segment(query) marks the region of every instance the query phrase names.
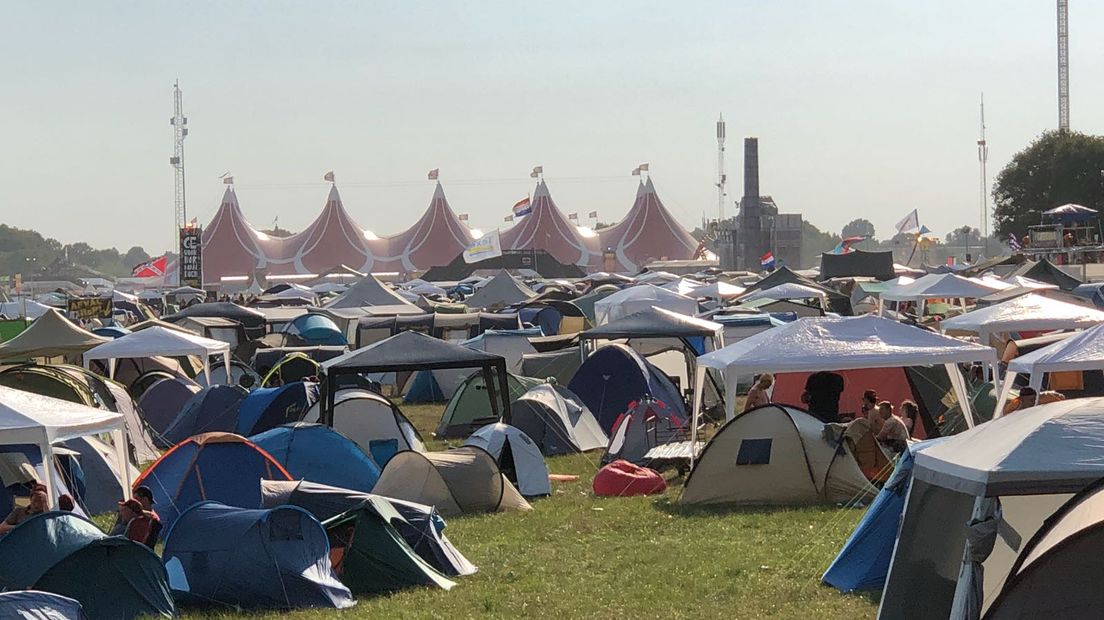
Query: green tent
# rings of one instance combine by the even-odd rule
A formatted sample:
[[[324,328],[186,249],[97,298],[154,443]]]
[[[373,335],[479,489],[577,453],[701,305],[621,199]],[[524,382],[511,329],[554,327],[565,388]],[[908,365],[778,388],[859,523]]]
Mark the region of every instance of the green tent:
[[[0,590],[34,589],[70,597],[80,602],[89,618],[127,619],[141,617],[173,617],[175,610],[165,569],[158,557],[148,547],[122,537],[108,536],[89,520],[67,512],[50,512],[33,516],[0,539]]]
[[[382,498],[370,497],[358,506],[323,522],[329,538],[334,569],[344,584],[355,593],[389,592],[420,585],[450,589],[456,584],[440,573],[415,553],[395,528],[407,523],[404,517]]]
[[[447,405],[436,432],[437,437],[465,438],[473,431],[489,423],[499,421],[491,413],[487,390],[482,371],[477,371],[467,378],[456,390]],[[544,382],[544,380],[508,374],[508,397],[510,402],[517,400],[531,388]]]
[[[32,320],[25,318],[20,318],[16,319],[4,319],[0,320],[0,342],[5,342],[13,338],[23,332],[31,324]]]

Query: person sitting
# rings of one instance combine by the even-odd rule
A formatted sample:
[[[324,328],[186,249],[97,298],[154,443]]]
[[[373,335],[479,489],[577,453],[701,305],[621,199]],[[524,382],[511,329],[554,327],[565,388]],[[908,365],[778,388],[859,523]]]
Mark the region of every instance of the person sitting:
[[[900,418],[911,436],[917,426],[917,422],[919,418],[919,408],[916,402],[910,400],[906,400],[901,403],[899,410],[900,412]]]
[[[75,504],[74,500],[69,494],[64,494],[58,497],[58,506],[59,510],[67,512],[72,512],[75,508]]]
[[[1025,387],[1020,390],[1019,395],[1019,403],[1016,410],[1023,410],[1035,406],[1037,403],[1037,391],[1031,387]]]
[[[758,377],[756,384],[749,390],[743,410],[745,412],[758,407],[764,406],[770,403],[770,397],[769,390],[773,383],[773,376],[767,372]]]
[[[112,530],[111,535],[124,536],[130,540],[144,544],[148,538],[152,520],[146,515],[139,500],[133,498],[118,502],[118,520],[116,525]]]
[[[862,409],[862,417],[866,419],[872,433],[876,436],[880,433],[883,425],[883,421],[879,411],[877,393],[873,390],[866,390],[863,396],[861,409]]]
[[[37,490],[38,486],[36,484],[36,490],[31,493],[29,505],[25,507],[17,506],[11,511],[0,525],[0,535],[5,534],[28,519],[35,515],[49,511],[49,502],[47,494],[44,490]]]
[[[893,405],[888,401],[881,401],[877,406],[878,416],[882,422],[881,427],[876,436],[878,441],[898,454],[905,451],[908,445],[909,433],[901,419],[893,414]]]
[[[160,534],[162,530],[162,523],[157,513],[153,507],[154,504],[152,490],[147,486],[143,485],[136,488],[134,492],[134,497],[141,504],[145,514],[151,519],[150,528],[148,537],[144,542],[151,549],[155,547],[159,539]]]

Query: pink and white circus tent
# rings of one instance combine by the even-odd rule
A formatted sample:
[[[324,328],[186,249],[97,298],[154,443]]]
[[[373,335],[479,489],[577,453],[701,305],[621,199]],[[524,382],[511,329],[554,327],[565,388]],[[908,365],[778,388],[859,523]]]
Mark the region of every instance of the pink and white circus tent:
[[[360,227],[345,209],[336,186],[331,187],[322,213],[302,231],[284,238],[268,235],[251,226],[242,213],[234,188],[226,189],[219,209],[203,232],[203,270],[205,283],[216,284],[228,276],[244,277],[261,270],[270,276],[320,274],[341,264],[365,273],[415,272],[450,263],[473,241],[472,233],[450,206],[438,182],[428,208],[409,230],[390,236],[378,236]],[[562,263],[578,265],[585,270],[611,269],[634,272],[652,259],[691,259],[698,244],[662,204],[649,178],[640,184],[633,207],[619,223],[596,232],[576,225],[554,204],[545,181],[538,182],[531,200],[532,212],[501,233],[501,245],[504,250],[545,250]],[[612,251],[615,265],[604,264],[603,251]]]

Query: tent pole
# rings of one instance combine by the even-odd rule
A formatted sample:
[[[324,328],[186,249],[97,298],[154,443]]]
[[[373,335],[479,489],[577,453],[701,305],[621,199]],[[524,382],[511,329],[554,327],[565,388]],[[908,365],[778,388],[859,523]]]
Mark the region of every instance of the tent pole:
[[[505,423],[498,399],[496,387],[497,378],[492,376],[491,367],[487,366],[483,366],[482,370],[482,374],[490,402],[491,410],[493,416]]]
[[[57,490],[54,484],[54,472],[55,465],[54,460],[54,456],[49,439],[45,434],[45,429],[43,443],[39,446],[43,465],[44,480],[41,482],[46,486],[46,490],[48,501],[50,506],[55,506],[57,498]]]
[[[702,394],[704,387],[706,368],[699,364],[696,365],[694,380],[694,396],[691,420],[690,465],[692,470],[696,459],[697,435],[697,431],[702,401]],[[728,404],[725,402],[725,406],[727,411]]]
[[[128,438],[126,434],[124,424],[120,422],[120,427],[112,432],[112,437],[115,444],[116,458],[120,470],[120,474],[123,484],[123,499],[129,499],[131,492],[131,487],[133,483],[130,477],[130,466],[128,454]]]
[[[319,420],[324,424],[332,428],[333,426],[333,412],[335,404],[335,394],[338,371],[335,368],[333,371],[325,373],[325,392],[326,404]]]
[[[223,355],[223,360],[226,373],[226,378],[228,386],[233,384],[231,369],[231,357],[228,349]]]
[[[204,356],[204,366],[203,370],[207,385],[209,386],[211,385],[210,366],[210,359],[209,354]]]
[[[993,413],[993,420],[1002,416],[1010,395],[1011,391],[1018,373],[1007,371],[1003,381],[997,402],[995,411]]]
[[[502,412],[503,419],[507,424],[511,423],[512,415],[509,393],[508,374],[504,358],[502,361],[496,362],[498,373],[500,392],[500,396],[502,404]]]
[[[948,363],[944,365],[968,428],[973,428],[975,425],[972,408],[965,385],[964,380],[955,363]]]

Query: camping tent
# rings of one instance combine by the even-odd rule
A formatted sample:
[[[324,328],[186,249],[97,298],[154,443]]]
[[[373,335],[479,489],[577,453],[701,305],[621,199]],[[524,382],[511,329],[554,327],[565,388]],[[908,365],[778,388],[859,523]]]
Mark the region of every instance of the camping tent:
[[[235,432],[240,435],[247,436],[260,433],[284,424],[300,421],[311,407],[318,401],[319,386],[315,383],[306,381],[297,381],[271,388],[258,388],[251,391],[245,398],[238,409],[237,426]]]
[[[1083,282],[1062,270],[1044,257],[1041,261],[1026,261],[1007,277],[1011,278],[1021,276],[1037,281],[1057,286],[1064,291],[1072,291]]]
[[[480,372],[471,374],[453,393],[446,406],[436,430],[436,435],[441,438],[463,438],[479,427],[499,420],[488,410],[486,393],[487,389],[484,377]],[[512,402],[535,386],[540,384],[539,380],[510,373],[507,377],[508,395]]]
[[[382,467],[394,453],[404,450],[424,451],[424,446],[418,432],[398,408],[388,399],[374,392],[355,388],[337,390],[329,426],[354,442]],[[317,402],[304,417],[304,422],[321,422],[321,410]]]
[[[789,406],[767,405],[743,413],[726,423],[705,447],[686,481],[680,503],[686,505],[711,504],[763,504],[776,505],[827,502],[846,502],[875,493],[845,444],[839,441],[828,442],[824,437],[824,424],[807,412]]]
[[[192,397],[203,389],[192,380],[185,378],[162,378],[154,381],[141,395],[138,402],[138,406],[143,420],[148,425],[155,437],[164,432],[175,419],[183,407]]]
[[[464,446],[445,452],[425,453],[406,451],[395,454],[387,463],[374,490],[377,495],[434,506],[444,516],[477,513],[532,509],[501,471],[493,457],[484,450],[473,446]]]
[[[500,355],[506,359],[508,372],[519,373],[523,356],[537,352],[527,339],[531,336],[541,336],[540,330],[516,330],[487,330],[475,337],[464,341],[462,345],[475,350]]]
[[[109,537],[88,519],[66,512],[49,512],[32,516],[0,539],[0,590],[34,589],[61,595],[78,600],[89,618],[173,617],[176,609],[168,587],[165,569],[156,555],[146,546],[121,537]]]
[[[253,443],[263,449],[285,468],[294,479],[303,480],[370,493],[379,477],[380,468],[365,452],[353,442],[325,425],[299,422],[273,428],[250,438]]]
[[[31,319],[36,319],[54,309],[50,306],[28,299],[24,298],[17,301],[6,301],[0,302],[0,315],[11,318],[19,317],[23,317]]]
[[[85,352],[83,356],[85,367],[90,367],[92,360],[108,360],[108,375],[113,378],[117,359],[148,358],[158,356],[200,356],[204,363],[204,373],[210,385],[210,355],[221,355],[226,369],[227,380],[230,381],[230,346],[225,342],[188,334],[158,326],[154,326],[104,343]]]
[[[1036,406],[997,419],[941,441],[915,455],[913,478],[879,612],[881,619],[969,617],[968,610],[984,612],[998,592],[1015,559],[1019,543],[1030,538],[1048,516],[1072,494],[1104,476],[1104,465],[1099,456],[1104,439],[1104,398],[1082,398]]]
[[[1104,534],[1102,504],[1102,482],[1098,481],[1075,495],[1045,521],[1043,526],[1020,550],[1001,591],[991,605],[985,618],[989,620],[1008,620],[1020,618],[1089,618],[1098,616],[1104,604],[1104,591],[1094,586],[1086,587],[1100,575],[1099,552]]]
[[[9,618],[19,618],[27,620],[41,619],[46,620],[89,620],[79,601],[63,596],[35,590],[18,590],[0,593],[0,617]]]
[[[243,388],[237,386],[217,385],[196,393],[187,401],[161,434],[160,447],[167,448],[195,435],[211,432],[234,432],[238,425],[238,410],[247,393]]]
[[[681,339],[700,354],[723,347],[723,326],[718,323],[675,312],[659,307],[649,307],[579,333],[580,344],[593,345],[593,340],[635,339]]]
[[[843,314],[851,314],[850,301],[848,297],[792,270],[787,265],[778,268],[760,280],[747,286],[747,292],[770,289],[784,283],[795,283],[821,290],[828,297],[828,309]]]
[[[943,364],[969,426],[973,427],[974,419],[968,409],[969,400],[964,378],[955,365],[960,363],[983,362],[995,368],[997,357],[994,349],[954,339],[873,315],[856,317],[836,318],[806,318],[755,335],[719,350],[699,357],[696,385],[692,430],[696,427],[706,368],[724,371],[726,389],[725,400],[729,420],[734,412],[737,383],[740,377],[766,372],[811,372],[871,368],[889,368]]]
[[[1044,376],[1048,373],[1068,371],[1080,371],[1104,369],[1104,325],[1098,325],[1013,359],[1008,365],[1008,373],[1005,378],[1001,398],[996,410],[1002,411],[1017,374],[1029,374],[1029,385],[1036,390],[1041,389]]]
[[[264,314],[254,308],[248,308],[229,302],[211,302],[190,305],[174,314],[162,317],[163,322],[176,323],[180,318],[192,317],[210,317],[231,319],[241,324],[245,331],[248,338],[254,339],[264,335],[266,327],[266,318]]]
[[[110,338],[101,337],[79,327],[60,314],[57,310],[48,309],[25,330],[13,338],[0,345],[0,359],[8,360],[35,357],[52,357],[64,355],[77,355],[97,346],[111,341]]]
[[[130,485],[124,417],[120,414],[11,388],[0,386],[0,445],[36,445],[43,462],[53,463],[53,445],[70,439],[110,432],[115,451],[115,462],[120,471],[126,472],[123,482]],[[53,501],[58,495],[52,476],[46,476],[44,481],[48,494]]]
[[[118,499],[129,496],[128,481],[136,479],[140,473],[128,462],[126,474],[119,470],[114,447],[93,436],[73,438],[65,442],[63,447],[75,452],[76,465],[70,465],[65,480],[66,485],[73,493],[79,504],[87,515],[97,515],[116,511]]]
[[[376,306],[397,306],[409,309],[417,310],[417,308],[374,276],[369,274],[351,286],[332,300],[324,305],[328,309],[354,308]]]
[[[1027,294],[1005,302],[972,311],[940,322],[940,329],[946,333],[965,333],[978,334],[981,343],[988,343],[990,335],[1017,332],[1041,332],[1071,329],[1084,329],[1104,322],[1104,311],[1035,294]]]
[[[477,288],[474,294],[463,301],[469,308],[492,309],[498,309],[528,300],[536,296],[535,292],[505,270],[500,270],[497,274]]]
[[[508,422],[509,412],[509,397],[505,389],[507,381],[506,361],[502,356],[476,351],[460,345],[447,342],[416,332],[406,331],[368,346],[327,361],[322,366],[331,386],[336,385],[344,375],[368,373],[377,373],[464,368],[476,368],[482,370],[486,382],[491,413],[496,417],[502,415]],[[336,393],[334,389],[327,389],[322,419],[332,425]],[[497,373],[497,382],[492,378]]]
[[[245,508],[260,508],[260,480],[290,480],[291,476],[276,460],[251,442],[240,436],[228,433],[207,433],[189,438],[166,451],[162,457],[148,467],[134,483],[135,488],[142,485],[150,487],[163,526],[168,529],[182,512],[190,506],[206,500],[213,500]]]
[[[547,467],[541,452],[535,443],[524,433],[515,427],[501,423],[493,423],[478,429],[465,441],[464,445],[479,447],[486,451],[494,457],[502,473],[512,482],[524,497],[533,497],[551,495],[551,489]]]
[[[675,293],[651,284],[643,284],[621,290],[603,298],[594,304],[595,325],[599,326],[646,309],[654,307],[663,308],[682,315],[693,316],[698,313],[698,304],[696,299]]]
[[[644,398],[639,401],[630,403],[625,413],[618,417],[614,424],[607,449],[601,460],[606,464],[620,459],[638,465],[646,465],[649,460],[645,455],[654,448],[675,442],[684,438],[686,429],[686,420],[662,402]]]
[[[827,294],[820,288],[797,283],[780,283],[778,285],[749,292],[739,298],[738,302],[743,303],[764,300],[772,300],[776,301],[791,300],[818,299],[822,304],[827,305]]]
[[[531,388],[512,404],[512,423],[535,442],[544,456],[551,456],[583,452],[603,448],[607,445],[608,439],[591,412],[581,400],[567,388],[550,384],[540,384]]]
[[[697,298],[704,298],[718,300],[727,300],[735,298],[746,292],[746,288],[719,280],[714,282],[696,287],[689,291],[686,295]]]
[[[203,604],[217,603],[228,606],[248,609],[345,608],[355,604],[352,594],[337,578],[332,569],[326,532],[315,518],[303,509],[291,505],[267,509],[243,509],[209,501],[196,504],[185,510],[166,532],[163,558],[174,595],[182,601]]]
[[[448,576],[457,576],[473,574],[478,570],[451,543],[442,531],[447,526],[434,507],[306,481],[262,481],[262,496],[264,508],[288,503],[304,508],[324,522],[363,505],[370,498],[382,498],[403,516],[401,521],[393,519],[389,521],[415,553],[441,573]]]
[[[335,323],[328,317],[320,314],[304,314],[290,321],[284,331],[297,336],[304,340],[307,345],[345,346],[348,344],[345,336]]]
[[[555,378],[561,385],[568,385],[582,363],[580,351],[578,345],[557,350],[523,355],[520,375],[540,379]]]
[[[628,407],[630,402],[638,401],[649,396],[667,405],[682,418],[686,418],[683,400],[678,390],[665,375],[631,348],[620,344],[610,344],[599,349],[584,362],[568,385],[568,389],[579,397],[594,415],[603,431],[610,433],[616,420]]]
[[[984,282],[980,280],[967,278],[951,273],[933,273],[921,277],[910,283],[896,286],[882,293],[880,299],[897,302],[908,301],[921,301],[931,299],[969,299],[983,297],[1006,288],[994,282]]]

